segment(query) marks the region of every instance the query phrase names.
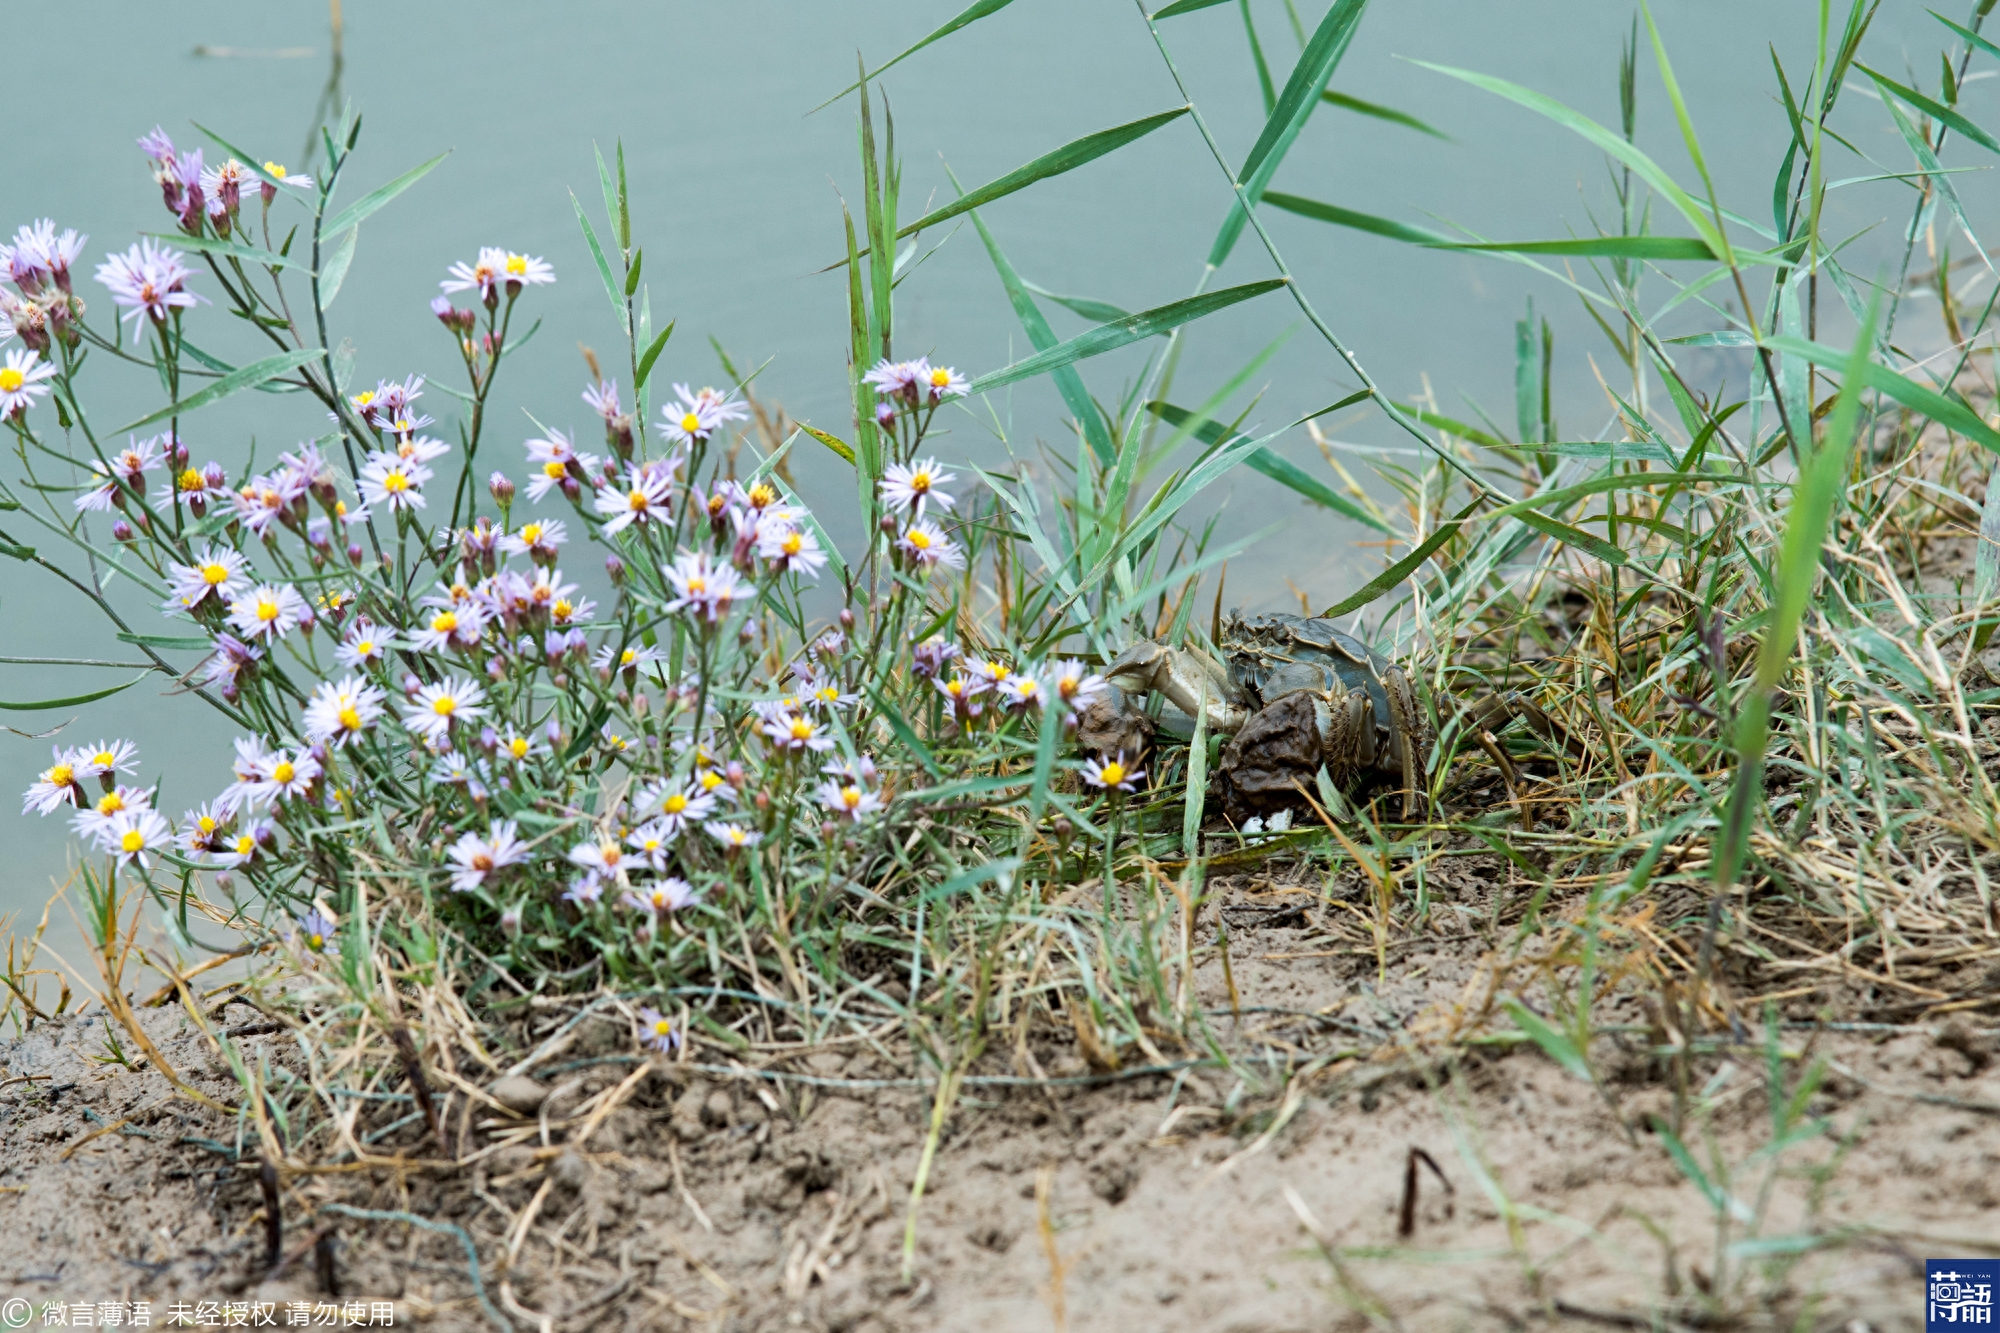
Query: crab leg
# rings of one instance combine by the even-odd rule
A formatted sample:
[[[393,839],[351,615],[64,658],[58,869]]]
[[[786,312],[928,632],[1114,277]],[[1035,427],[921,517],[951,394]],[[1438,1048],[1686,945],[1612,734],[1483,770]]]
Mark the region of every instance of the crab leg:
[[[1241,729],[1249,716],[1248,710],[1230,700],[1226,671],[1217,663],[1194,650],[1170,648],[1154,641],[1145,641],[1127,650],[1105,669],[1105,678],[1127,694],[1140,695],[1155,691],[1191,716],[1205,715],[1210,730],[1231,734]]]

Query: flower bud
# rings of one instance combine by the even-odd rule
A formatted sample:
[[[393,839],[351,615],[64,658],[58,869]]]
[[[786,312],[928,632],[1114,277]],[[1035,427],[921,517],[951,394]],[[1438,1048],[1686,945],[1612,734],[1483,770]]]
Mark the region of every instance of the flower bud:
[[[522,923],[522,910],[518,905],[505,908],[501,915],[500,924],[504,933],[511,935],[516,935],[520,932]]]
[[[851,632],[855,625],[856,619],[851,608],[843,607],[838,616],[839,623],[844,631]]]
[[[768,813],[771,803],[770,797],[767,792],[760,790],[754,795],[753,804],[760,814]]]
[[[896,414],[894,406],[889,401],[879,401],[875,409],[875,416],[877,423],[880,427],[887,428],[893,423]]]
[[[430,308],[434,316],[448,329],[455,328],[457,321],[457,312],[448,297],[440,295],[431,299]],[[272,188],[267,185],[264,189],[268,191]]]
[[[359,543],[350,543],[345,550],[350,563],[358,567],[363,563],[364,551]]]
[[[175,437],[171,445],[169,452],[173,469],[177,472],[186,468],[190,460],[190,452],[184,443]]]
[[[423,687],[423,681],[414,673],[406,672],[402,679],[401,685],[406,697],[413,699]]]
[[[885,515],[879,520],[878,527],[883,534],[893,537],[898,533],[898,524],[893,515]]]
[[[503,472],[494,471],[489,479],[489,491],[496,502],[504,508],[510,505],[516,493],[515,483]]]
[[[309,636],[317,626],[317,617],[312,607],[308,605],[302,608],[298,618],[298,627]]]
[[[112,534],[114,539],[122,543],[132,542],[135,538],[135,531],[131,523],[122,518],[115,522],[112,528]]]
[[[605,566],[608,577],[614,586],[622,586],[626,576],[626,566],[622,559],[616,554],[606,556]]]
[[[507,672],[507,665],[505,659],[497,654],[490,658],[487,667],[487,675],[496,682],[501,682],[505,680]]]

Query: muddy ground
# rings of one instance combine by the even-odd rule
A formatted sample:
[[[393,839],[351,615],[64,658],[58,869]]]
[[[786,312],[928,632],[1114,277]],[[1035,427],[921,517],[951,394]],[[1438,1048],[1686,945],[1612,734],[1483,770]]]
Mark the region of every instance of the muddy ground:
[[[254,1134],[168,1090],[159,1072],[109,1062],[103,1012],[42,1024],[0,1047],[0,1302],[149,1301],[158,1328],[175,1300],[287,1321],[290,1302],[392,1302],[397,1325],[589,1329],[1034,1330],[1257,1330],[1720,1327],[1855,1331],[1921,1329],[1923,1259],[2000,1254],[2000,1064],[1992,1031],[1961,1021],[1836,1027],[1812,1020],[1869,1014],[1869,987],[1839,978],[1787,997],[1787,1080],[1823,1056],[1829,1073],[1804,1110],[1822,1119],[1766,1173],[1772,1130],[1758,1033],[1691,1066],[1716,1109],[1685,1134],[1711,1188],[1757,1220],[1761,1246],[1737,1247],[1752,1225],[1736,1220],[1718,1240],[1717,1210],[1668,1150],[1676,1070],[1646,1052],[1637,1003],[1613,1002],[1599,1021],[1634,1020],[1592,1046],[1603,1092],[1525,1044],[1423,1049],[1420,1039],[1478,983],[1491,941],[1471,903],[1379,958],[1330,903],[1293,915],[1289,886],[1245,879],[1227,894],[1241,1016],[1213,959],[1196,976],[1214,1031],[1246,1072],[1093,1073],[1076,1040],[1040,1033],[1031,1065],[1002,1049],[978,1061],[947,1118],[905,1259],[907,1211],[936,1097],[898,1032],[811,1050],[759,1054],[757,1071],[698,1043],[678,1063],[639,1070],[627,1022],[609,1014],[536,1074],[550,1096],[528,1119],[448,1096],[446,1130],[470,1165],[437,1169],[438,1147],[408,1105],[362,1109],[356,1129],[389,1127],[372,1149],[410,1158],[409,1169],[290,1176],[283,1184],[283,1263],[270,1275]],[[159,1050],[203,1092],[231,1101],[238,1084],[182,1008],[143,1011]],[[212,1017],[251,1056],[297,1062],[288,1036],[224,995]],[[333,1212],[327,1202],[447,1223],[455,1234]],[[561,1148],[583,1109],[613,1104],[580,1151]],[[532,1122],[527,1142],[495,1149],[491,1136]],[[479,1293],[460,1237],[478,1249]]]

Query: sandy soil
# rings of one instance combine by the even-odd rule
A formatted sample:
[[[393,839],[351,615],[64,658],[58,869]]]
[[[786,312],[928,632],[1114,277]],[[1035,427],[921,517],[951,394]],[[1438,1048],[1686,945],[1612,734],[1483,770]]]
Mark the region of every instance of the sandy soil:
[[[1674,1109],[1666,1069],[1629,1036],[1602,1036],[1593,1048],[1605,1095],[1530,1047],[1478,1047],[1449,1059],[1337,1058],[1415,1029],[1462,992],[1487,946],[1469,931],[1394,949],[1383,986],[1371,951],[1327,948],[1314,920],[1267,911],[1285,887],[1245,881],[1230,896],[1243,1015],[1231,1020],[1217,968],[1198,977],[1244,1080],[1203,1069],[1099,1081],[1059,1034],[1037,1043],[1037,1063],[1055,1082],[1035,1087],[1003,1053],[980,1061],[947,1119],[904,1267],[905,1222],[936,1087],[862,1044],[818,1048],[732,1075],[711,1050],[640,1074],[579,1151],[561,1148],[573,1110],[638,1070],[625,1030],[607,1021],[543,1070],[549,1137],[482,1153],[478,1129],[460,1147],[471,1166],[295,1176],[284,1182],[284,1265],[268,1276],[255,1136],[167,1091],[159,1073],[107,1064],[103,1014],[38,1025],[0,1052],[0,1301],[151,1300],[157,1328],[170,1301],[285,1302],[394,1301],[397,1323],[490,1328],[458,1236],[326,1210],[327,1202],[444,1221],[476,1244],[485,1299],[561,1328],[1236,1330],[1708,1327],[1901,1330],[1921,1328],[1923,1258],[2000,1254],[2000,1064],[1991,1032],[1964,1027],[1786,1030],[1791,1075],[1822,1055],[1832,1071],[1806,1109],[1826,1123],[1786,1153],[1768,1188],[1754,1157],[1772,1138],[1756,1041],[1697,1063],[1717,1110],[1687,1138],[1709,1176],[1724,1162],[1743,1208],[1764,1208],[1765,1251],[1723,1257],[1721,1320],[1703,1306],[1718,1272],[1716,1213],[1651,1128]],[[218,1099],[238,1087],[183,1010],[159,1008],[145,1018],[163,1054]],[[240,1002],[215,1013],[252,1057],[294,1058]],[[436,1148],[418,1123],[383,1134],[377,1148],[429,1162]],[[390,1127],[409,1110],[362,1108],[360,1126]],[[525,1209],[534,1222],[508,1265]],[[479,1125],[517,1123],[487,1108]]]

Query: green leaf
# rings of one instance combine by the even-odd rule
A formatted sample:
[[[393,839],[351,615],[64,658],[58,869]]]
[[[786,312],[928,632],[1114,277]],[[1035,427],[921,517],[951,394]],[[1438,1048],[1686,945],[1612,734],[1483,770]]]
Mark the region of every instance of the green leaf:
[[[5,540],[0,538],[0,554],[12,558],[26,562],[35,559],[35,548]],[[8,508],[17,508],[20,506],[10,504]]]
[[[977,379],[970,385],[970,393],[981,393],[1093,357],[1193,321],[1220,310],[1287,285],[1285,278],[1258,281],[1176,301],[1085,332],[1035,355]]]
[[[275,252],[236,242],[207,237],[196,237],[178,233],[141,233],[184,249],[210,254],[232,257],[266,267],[286,267],[304,270],[307,265]]]
[[[1892,94],[1941,123],[1954,129],[1990,151],[2000,153],[2000,141],[1956,111],[1904,85],[1897,82],[1855,60],[1854,66],[1868,74],[1884,94]]]
[[[1523,511],[1512,515],[1525,525],[1560,543],[1581,549],[1609,564],[1622,567],[1629,563],[1628,557],[1617,547],[1586,532],[1533,511]]]
[[[322,309],[330,308],[337,296],[351,265],[358,239],[358,226],[348,230],[328,257],[323,261],[319,281],[320,305]]]
[[[1374,601],[1401,583],[1457,532],[1483,501],[1482,497],[1475,499],[1451,519],[1439,525],[1427,539],[1403,558],[1344,600],[1321,613],[1322,617],[1333,618],[1347,615]]]
[[[1434,429],[1439,429],[1450,435],[1490,448],[1502,449],[1519,447],[1506,440],[1444,415],[1399,404],[1392,404],[1396,411]]]
[[[321,350],[308,348],[281,353],[263,359],[223,377],[182,401],[171,405],[118,428],[110,434],[127,433],[168,418],[185,415],[246,388],[250,388],[320,359],[324,355]]]
[[[1290,488],[1309,499],[1383,533],[1393,535],[1392,530],[1378,518],[1268,448],[1262,448],[1244,458],[1245,465]],[[1195,438],[1208,445],[1233,444],[1246,437],[1234,436],[1221,422],[1209,421],[1197,426],[1193,432]],[[1193,414],[1175,405],[1156,400],[1146,403],[1147,410],[1172,426],[1181,427],[1193,418]]]
[[[1741,475],[1721,473],[1648,472],[1615,474],[1540,493],[1495,509],[1481,516],[1480,521],[1510,517],[1521,517],[1530,512],[1540,512],[1552,507],[1560,509],[1577,499],[1621,489],[1663,485],[1682,485],[1705,482],[1721,485],[1745,485],[1745,480]]]
[[[1107,323],[1130,317],[1132,313],[1118,306],[1089,298],[1064,295],[1050,291],[1024,279],[1020,279],[1020,285],[1028,291],[1054,302],[1093,322]]]
[[[0,701],[0,710],[15,711],[31,711],[69,707],[99,700],[118,693],[141,682],[151,673],[151,669],[122,684],[97,691],[69,697],[31,702],[14,702]]]
[[[1555,1028],[1516,998],[1508,997],[1501,1002],[1510,1016],[1538,1047],[1568,1073],[1588,1082],[1595,1082],[1587,1061],[1569,1036]]]
[[[1413,244],[1429,246],[1450,246],[1456,244],[1451,237],[1439,232],[1297,196],[1271,191],[1264,194],[1263,201],[1267,205],[1310,218]]]
[[[1652,461],[1677,467],[1678,461],[1665,446],[1649,441],[1580,441],[1519,445],[1491,446],[1514,449],[1523,453],[1561,457],[1623,461]]]
[[[937,29],[878,68],[865,74],[863,80],[850,85],[812,110],[817,111],[861,87],[863,82],[874,79],[887,70],[927,46],[974,22],[1006,7],[1013,0],[974,0],[976,1]]]
[[[1039,354],[1057,346],[1058,340],[1045,317],[1028,294],[1023,283],[978,214],[974,212],[971,217],[1014,309],[1032,345]],[[1070,365],[1053,370],[1052,378],[1059,394],[1077,422],[1092,450],[1101,463],[1109,465],[1116,458],[1116,450],[1109,431],[1078,372]]]
[[[2000,432],[1989,426],[1972,409],[1937,392],[1916,383],[1873,360],[1867,360],[1860,371],[1865,385],[1971,439],[1993,452],[2000,453]],[[1846,366],[1850,361],[1849,354],[1801,339],[1784,336],[1771,336],[1763,340],[1774,350],[1803,357],[1820,366]]]
[[[618,286],[592,227],[573,191],[570,192],[576,216],[584,235],[621,329],[630,330],[626,320],[626,308],[618,293]]]
[[[628,299],[633,296],[637,289],[641,279],[643,263],[643,249],[634,251],[631,266],[627,273],[624,288],[624,294]]]
[[[1149,16],[1155,20],[1183,15],[1229,2],[1229,0],[1176,0]]]
[[[1448,142],[1450,137],[1422,120],[1403,112],[1329,89],[1321,93],[1321,99],[1331,105],[1363,115],[1400,125]]]
[[[672,320],[655,338],[640,359],[636,372],[635,393],[646,384],[652,368],[674,331],[677,320]]]
[[[856,454],[852,447],[834,435],[804,423],[799,423],[800,427],[809,435],[823,444],[851,465],[856,463]]]
[[[1024,188],[1043,179],[1068,172],[1140,138],[1188,113],[1189,107],[1180,107],[1079,138],[961,196],[895,232],[895,239],[906,237]],[[829,270],[843,266],[845,259],[828,266]],[[862,251],[864,256],[872,254],[872,249]]]
[[[1486,243],[1432,242],[1434,248],[1561,256],[1594,256],[1656,260],[1694,260],[1713,262],[1719,257],[1712,253],[1705,241],[1695,238],[1659,236],[1605,236],[1560,240]]]
[[[1977,33],[1956,23],[1933,10],[1929,10],[1932,16],[1965,39],[1972,45],[1993,56],[2000,57],[2000,47]]]
[[[1461,80],[1519,104],[1571,130],[1629,168],[1682,215],[1708,245],[1713,256],[1729,254],[1728,242],[1708,213],[1653,160],[1620,135],[1547,96],[1508,81],[1468,71],[1422,61],[1412,61],[1419,66]]]
[[[1335,0],[1301,53],[1259,137],[1236,176],[1240,191],[1207,258],[1209,266],[1218,267],[1225,261],[1248,218],[1246,208],[1255,208],[1276,170],[1307,120],[1349,45],[1365,9],[1367,0]]]
[[[355,202],[321,227],[321,235],[335,234],[359,224],[413,185],[442,162],[452,150],[446,151],[407,172]]]
[[[899,710],[892,706],[873,688],[863,685],[875,707],[878,716],[888,723],[899,739],[920,761],[933,778],[941,778],[945,776],[943,769],[932,755],[929,749],[903,719]]]
[[[207,637],[152,635],[120,631],[116,636],[119,641],[147,647],[205,651],[212,650],[215,644]]]

